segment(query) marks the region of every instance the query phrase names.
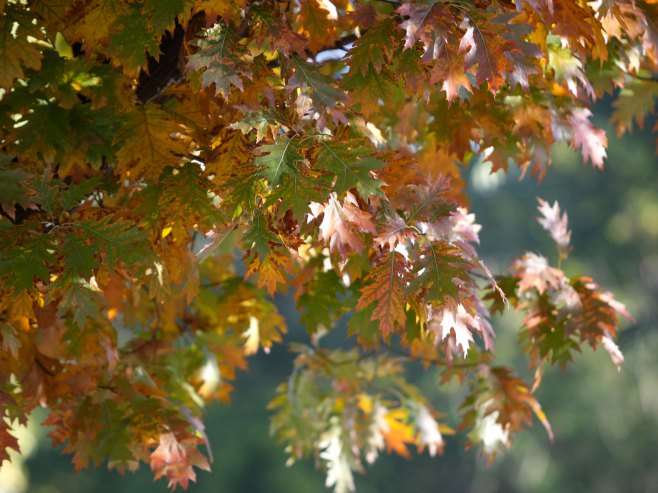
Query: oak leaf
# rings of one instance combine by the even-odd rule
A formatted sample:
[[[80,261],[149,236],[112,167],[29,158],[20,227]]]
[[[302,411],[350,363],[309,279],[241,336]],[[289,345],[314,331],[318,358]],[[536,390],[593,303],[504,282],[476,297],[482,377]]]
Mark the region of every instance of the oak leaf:
[[[11,428],[5,421],[4,417],[3,415],[1,420],[0,418],[0,465],[2,465],[5,460],[10,460],[10,456],[7,450],[10,449],[19,452],[19,446],[16,437],[11,434]]]
[[[12,219],[16,220],[16,205],[23,209],[32,208],[36,208],[36,204],[31,200],[27,182],[30,175],[19,168],[13,168],[0,162],[0,208]]]
[[[341,203],[335,194],[332,194],[324,205],[313,201],[309,206],[311,211],[310,218],[319,220],[320,237],[329,247],[330,251],[338,250],[344,259],[350,251],[361,252],[364,246],[361,234],[366,233],[375,234],[376,230],[370,214],[360,208],[357,199],[348,191]]]
[[[243,78],[251,79],[252,74],[249,65],[243,58],[248,53],[239,43],[239,37],[230,26],[223,23],[219,23],[211,28],[204,31],[204,37],[197,41],[198,51],[189,57],[187,69],[194,71],[201,72],[201,87],[206,88],[214,85],[215,94],[219,94],[226,98],[230,95],[232,86],[244,91]]]
[[[507,17],[491,19],[486,23],[474,18],[470,17],[466,32],[462,38],[459,45],[460,51],[465,51],[465,68],[468,69],[477,64],[477,69],[475,75],[476,84],[479,85],[486,81],[493,91],[497,91],[505,82],[505,75],[514,71],[515,65],[512,59],[508,55],[520,50],[516,44],[505,36],[508,28],[506,23],[509,19]]]
[[[371,66],[377,73],[381,72],[386,63],[394,60],[394,51],[397,43],[394,24],[389,18],[377,23],[372,26],[360,37],[354,42],[354,46],[349,50],[347,62],[350,67],[350,71],[359,71],[364,77]]]
[[[572,111],[569,120],[572,131],[572,135],[571,142],[574,148],[580,148],[583,158],[583,162],[591,161],[593,166],[599,169],[603,169],[604,160],[607,156],[606,148],[608,141],[604,130],[594,127],[589,120],[592,114],[590,110],[585,108],[577,108]]]
[[[570,249],[570,244],[571,232],[568,228],[568,219],[565,211],[562,215],[557,201],[551,206],[545,201],[538,197],[539,206],[538,210],[541,215],[537,220],[546,231],[548,231],[553,239],[557,244],[561,258],[566,258]]]
[[[41,51],[35,42],[43,37],[37,26],[32,23],[29,14],[23,11],[23,8],[10,3],[4,7],[0,21],[0,87],[7,89],[11,88],[15,80],[23,77],[25,68],[37,69],[41,68]],[[33,42],[29,37],[34,38]]]
[[[278,139],[274,144],[259,147],[256,151],[260,154],[254,161],[254,165],[260,167],[262,176],[267,179],[271,187],[279,185],[285,175],[297,175],[297,167],[304,158],[301,153],[302,149],[301,142],[298,137],[285,138]]]
[[[309,39],[308,44],[309,49],[314,53],[325,47],[331,46],[338,39],[338,35],[334,20],[331,19],[332,15],[326,8],[327,4],[319,0],[301,0],[298,15],[296,19],[299,33],[304,35]]]
[[[361,310],[373,303],[377,303],[371,315],[371,320],[378,320],[382,335],[385,339],[396,332],[396,324],[399,331],[405,325],[406,317],[406,298],[405,293],[409,274],[405,259],[399,252],[391,251],[387,258],[382,259],[381,264],[372,269],[364,279],[365,286],[361,290],[361,294],[356,306],[356,310]]]
[[[124,177],[135,179],[144,176],[154,181],[158,179],[163,170],[168,166],[176,167],[187,153],[189,142],[184,135],[187,130],[185,125],[175,120],[170,114],[154,104],[148,103],[142,106],[138,106],[121,117],[121,125],[115,136],[114,143],[120,147],[116,155],[118,168]]]
[[[298,88],[309,92],[316,110],[323,113],[327,108],[333,108],[345,98],[344,92],[333,86],[332,79],[318,71],[317,67],[296,56],[290,60],[290,66],[295,70],[294,74],[290,77],[286,86],[286,89],[289,93]]]
[[[165,476],[169,483],[169,487],[174,489],[179,485],[186,490],[190,481],[196,481],[196,474],[193,467],[197,467],[201,469],[209,471],[210,466],[207,460],[197,449],[198,441],[194,438],[186,438],[180,441],[176,437],[172,432],[161,434],[159,438],[159,444],[155,450],[150,454],[150,464],[151,468],[155,473],[155,479]]]
[[[340,134],[336,139],[328,140],[322,139],[316,147],[314,158],[316,166],[336,176],[333,186],[337,194],[341,195],[353,188],[357,190],[362,198],[382,195],[380,187],[384,184],[373,176],[373,172],[384,167],[385,163],[378,159],[374,154],[366,140],[361,138],[342,138]]]

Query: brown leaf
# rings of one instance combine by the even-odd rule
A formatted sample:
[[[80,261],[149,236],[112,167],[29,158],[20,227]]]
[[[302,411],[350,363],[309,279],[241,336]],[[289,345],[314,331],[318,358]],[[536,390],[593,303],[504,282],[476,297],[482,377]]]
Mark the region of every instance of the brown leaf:
[[[11,459],[6,449],[11,449],[17,452],[19,451],[18,440],[10,433],[11,429],[9,425],[5,422],[4,418],[0,418],[0,466],[5,462],[3,461]],[[0,393],[0,398],[2,398],[3,393]]]
[[[366,309],[371,303],[377,303],[370,320],[379,320],[381,332],[384,338],[388,338],[396,329],[396,323],[399,331],[404,326],[406,318],[405,306],[406,302],[405,291],[407,283],[408,271],[405,258],[399,252],[391,251],[387,258],[379,265],[370,271],[364,280],[365,285],[361,290],[361,295],[357,303],[356,310]]]
[[[331,46],[339,38],[336,29],[334,21],[330,19],[331,14],[328,10],[324,8],[324,4],[318,0],[301,0],[297,19],[298,25],[298,32],[309,38],[308,47],[313,52],[318,52],[322,47]]]

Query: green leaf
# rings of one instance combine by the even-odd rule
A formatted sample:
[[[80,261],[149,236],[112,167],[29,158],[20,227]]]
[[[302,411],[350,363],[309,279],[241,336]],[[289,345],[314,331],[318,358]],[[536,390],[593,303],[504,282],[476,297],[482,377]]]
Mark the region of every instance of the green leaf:
[[[470,264],[463,258],[458,248],[446,242],[431,244],[421,250],[419,255],[413,263],[413,272],[408,289],[414,292],[425,292],[424,298],[426,303],[443,304],[445,296],[450,296],[455,300],[459,299],[460,286],[455,283],[455,279],[460,279],[462,283],[468,285],[472,283],[468,273],[471,268]]]
[[[272,250],[270,243],[280,244],[278,236],[270,229],[268,217],[263,215],[261,211],[257,210],[254,214],[251,223],[251,227],[246,230],[243,238],[246,245],[258,254],[259,258],[264,259]]]
[[[238,217],[245,210],[250,211],[255,207],[256,199],[260,192],[265,192],[265,187],[264,182],[261,178],[259,172],[255,170],[248,170],[232,177],[224,183],[224,187],[229,190],[221,206],[228,212],[228,216],[232,219]]]
[[[60,294],[62,298],[58,308],[58,312],[59,316],[72,320],[78,327],[83,327],[90,321],[101,319],[101,309],[104,299],[100,294],[98,288],[94,287],[86,280],[76,275],[73,271],[69,271],[54,283],[54,289],[50,294],[52,295],[56,293]]]
[[[58,188],[61,183],[57,180],[50,179],[45,175],[35,180],[34,187],[36,193],[35,200],[43,211],[47,214],[48,219],[54,219],[58,212],[61,212],[61,208],[59,202],[59,192]]]
[[[72,46],[68,44],[63,36],[60,32],[56,33],[55,41],[54,45],[57,52],[62,58],[68,59],[72,59],[74,55],[73,54]]]
[[[288,210],[292,211],[293,216],[301,226],[306,223],[306,216],[309,212],[309,202],[320,202],[324,201],[331,187],[331,183],[329,175],[323,174],[313,169],[310,166],[302,165],[297,168],[297,172],[286,175],[282,180],[280,184],[266,199],[265,206],[275,205],[280,199],[279,211],[284,212]]]
[[[60,105],[67,107],[76,105],[79,113],[96,115],[100,108],[96,105],[102,101],[114,104],[119,103],[120,99],[117,89],[117,82],[121,77],[120,73],[106,64],[95,64],[91,60],[83,58],[74,58],[68,59],[58,55],[55,51],[45,51],[43,54],[42,67],[39,71],[31,69],[27,71],[26,76],[30,103],[34,103],[35,93],[46,94],[55,94]],[[80,104],[80,93],[93,100],[92,104]],[[79,140],[77,135],[73,134],[69,137]],[[102,126],[104,122],[95,122],[96,125]],[[94,131],[87,128],[87,132]],[[106,113],[108,108],[103,108]],[[107,115],[103,116],[107,119]]]
[[[130,12],[118,18],[113,28],[108,49],[109,53],[121,64],[126,72],[131,73],[137,73],[140,68],[146,63],[146,52],[153,56],[157,56],[159,52],[159,42],[160,36],[153,33],[149,28],[149,18],[141,13],[138,5],[134,5]]]
[[[119,259],[127,265],[149,258],[146,242],[147,235],[136,226],[125,220],[110,216],[107,216],[99,220],[85,220],[73,226],[86,232],[93,240],[95,246],[103,251],[105,255],[105,260],[110,268],[115,268]]]
[[[367,117],[380,109],[380,105],[402,97],[402,91],[397,87],[395,79],[387,70],[382,70],[379,74],[372,65],[368,65],[368,69],[363,74],[360,69],[349,72],[343,80],[342,87],[346,89],[352,102],[359,105],[361,110]]]
[[[82,158],[86,160],[95,170],[99,170],[108,157],[115,154],[116,149],[113,145],[113,140],[118,127],[118,120],[114,112],[108,108],[92,109],[88,104],[76,104],[69,113],[68,117],[72,135],[77,136],[77,140],[69,136],[64,148],[65,154],[69,149],[81,150]],[[106,95],[98,91],[100,100]],[[64,154],[63,162],[67,159],[68,155]],[[81,79],[80,84],[85,83]],[[107,79],[103,79],[104,84]]]
[[[304,284],[304,291],[297,302],[298,307],[304,310],[299,320],[306,325],[306,330],[310,333],[316,333],[320,324],[327,329],[331,329],[340,316],[349,310],[346,298],[347,290],[334,270],[330,270],[326,272],[318,271],[312,280]]]
[[[221,220],[220,214],[209,193],[210,184],[201,174],[201,170],[198,164],[190,162],[181,168],[174,169],[170,168],[166,169],[161,180],[165,190],[164,194],[160,197],[159,207],[172,215],[184,220],[194,217],[200,222],[211,226]]]
[[[15,238],[5,238],[1,244],[0,253],[0,277],[6,277],[7,284],[13,287],[15,292],[32,289],[36,278],[45,283],[49,282],[50,273],[49,266],[54,263],[55,258],[51,250],[50,238],[47,234],[43,233],[39,235],[26,236],[18,245],[14,244]]]
[[[66,232],[61,249],[63,254],[63,264],[65,268],[65,276],[76,278],[88,279],[92,277],[94,271],[100,264],[96,257],[97,251],[94,247],[90,245],[70,232]]]
[[[355,42],[353,48],[349,50],[348,64],[352,70],[359,71],[364,77],[371,66],[376,73],[380,73],[386,62],[392,60],[394,52],[400,40],[396,37],[397,30],[394,21],[389,18],[372,26],[360,37]]]
[[[129,420],[126,415],[126,410],[110,399],[102,401],[100,405],[100,422],[99,433],[95,440],[94,453],[97,462],[101,462],[106,458],[112,461],[126,461],[135,460],[134,454],[131,450],[131,435],[132,431],[129,425]]]
[[[349,335],[355,335],[359,343],[365,348],[370,348],[377,347],[381,340],[381,333],[379,321],[371,319],[375,308],[374,304],[362,310],[358,310],[353,313],[348,323],[348,331]]]
[[[42,159],[51,165],[61,157],[69,145],[68,140],[71,133],[71,127],[69,121],[69,111],[54,103],[42,104],[34,104],[31,112],[24,116],[22,122],[27,122],[17,129],[17,140],[16,149],[20,152],[24,152],[38,159]]]
[[[317,110],[322,111],[328,107],[334,107],[338,102],[343,100],[345,96],[343,92],[332,85],[333,80],[329,77],[317,71],[317,66],[306,62],[298,57],[293,57],[289,64],[295,69],[295,74],[288,80],[288,92],[299,87],[310,92],[310,96]]]
[[[0,154],[0,206],[10,218],[15,219],[15,206],[18,205],[25,209],[29,207],[32,203],[28,194],[28,189],[24,186],[30,177],[28,173],[20,169],[12,169],[8,164],[8,157]]]
[[[558,318],[551,314],[547,316],[535,316],[536,322],[532,329],[523,326],[518,335],[518,342],[521,347],[530,354],[536,353],[541,360],[546,360],[553,364],[558,364],[560,368],[565,369],[573,360],[574,353],[582,351],[575,331],[570,333],[566,330],[567,320]],[[546,306],[546,300],[540,300],[542,307]],[[548,312],[542,311],[542,315]]]
[[[322,140],[318,145],[315,155],[316,163],[319,168],[335,175],[336,179],[334,186],[335,192],[342,194],[355,187],[363,199],[373,195],[379,196],[383,195],[380,188],[384,183],[371,175],[371,171],[383,168],[386,164],[375,157],[365,139],[353,139],[346,140]]]
[[[253,130],[256,130],[256,142],[259,142],[270,134],[275,137],[280,126],[291,127],[292,123],[294,117],[285,110],[280,108],[271,107],[260,109],[255,111],[249,110],[245,110],[241,119],[237,122],[231,124],[230,128],[241,130],[243,134],[247,134]]]
[[[97,176],[89,179],[83,180],[79,183],[70,185],[65,191],[61,192],[59,199],[63,210],[69,210],[74,208],[87,199],[94,191],[98,190],[99,186],[102,182],[102,178]]]
[[[193,71],[203,71],[201,75],[201,87],[206,88],[214,84],[216,94],[220,94],[225,97],[229,97],[232,85],[243,91],[243,84],[242,77],[251,78],[252,72],[248,64],[241,57],[246,54],[246,50],[238,44],[239,38],[232,28],[220,22],[204,32],[205,37],[198,40],[197,44],[199,51],[189,57],[187,68]]]
[[[151,33],[161,36],[166,29],[172,31],[175,24],[175,19],[183,13],[188,0],[147,0],[144,6],[144,10],[148,16],[148,25]]]
[[[32,23],[32,19],[24,6],[19,3],[9,3],[5,6],[3,1],[4,11],[0,18],[0,87],[7,89],[11,88],[15,79],[23,79],[25,68],[39,69],[41,65],[41,52],[37,44],[33,42],[43,38],[42,34],[37,26]],[[28,41],[28,36],[36,39]]]
[[[271,145],[262,146],[257,150],[262,154],[253,161],[255,165],[262,168],[261,175],[268,180],[271,187],[275,187],[280,183],[283,176],[291,174],[297,174],[297,163],[304,159],[300,153],[301,149],[301,143],[298,137],[282,138]]]

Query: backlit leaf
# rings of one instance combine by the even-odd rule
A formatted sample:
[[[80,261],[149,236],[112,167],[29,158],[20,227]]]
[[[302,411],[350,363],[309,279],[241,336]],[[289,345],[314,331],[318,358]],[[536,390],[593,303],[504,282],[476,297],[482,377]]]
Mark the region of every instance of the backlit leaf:
[[[387,257],[383,259],[382,263],[369,272],[364,280],[365,285],[361,290],[361,295],[355,309],[363,309],[372,303],[376,304],[371,316],[372,320],[378,320],[383,337],[387,338],[396,331],[396,324],[399,331],[406,321],[405,304],[406,306],[405,291],[409,274],[403,255],[393,251]]]

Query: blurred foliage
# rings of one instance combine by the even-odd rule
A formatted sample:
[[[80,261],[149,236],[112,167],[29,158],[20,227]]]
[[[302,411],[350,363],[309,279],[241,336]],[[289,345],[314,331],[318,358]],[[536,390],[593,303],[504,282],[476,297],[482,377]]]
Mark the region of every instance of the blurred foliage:
[[[366,476],[357,476],[357,491],[363,493],[411,491],[448,493],[543,492],[658,492],[658,460],[655,449],[658,438],[658,351],[658,303],[658,174],[652,140],[640,132],[620,140],[610,138],[608,165],[603,173],[579,164],[579,157],[564,147],[554,148],[555,163],[540,186],[529,180],[516,181],[514,176],[488,175],[486,164],[476,163],[467,171],[472,184],[472,207],[483,227],[481,252],[495,272],[503,270],[515,255],[524,250],[551,251],[554,245],[536,222],[536,196],[559,202],[569,215],[575,252],[563,266],[568,276],[594,272],[600,284],[626,303],[636,320],[621,331],[619,342],[627,360],[619,374],[606,353],[589,351],[565,373],[554,367],[548,370],[538,394],[556,434],[552,446],[541,426],[519,435],[512,449],[489,467],[476,451],[463,451],[466,436],[448,437],[445,455],[435,458],[414,454],[412,460],[385,456],[370,468]],[[231,406],[215,405],[208,410],[208,436],[214,447],[215,463],[212,474],[201,473],[190,492],[280,493],[324,491],[323,479],[310,462],[300,462],[286,469],[284,453],[269,436],[266,403],[271,400],[274,387],[290,373],[292,359],[284,347],[275,347],[270,354],[255,357],[250,371],[240,375]],[[45,430],[36,424],[37,416],[23,440],[26,463],[11,472],[6,464],[0,473],[0,493],[86,493],[167,491],[164,480],[153,484],[150,471],[143,469],[124,478],[103,468],[75,473],[69,460],[46,443]],[[419,369],[412,376],[440,409],[456,408],[460,400],[453,387],[440,387],[436,373]],[[510,315],[493,320],[497,335],[497,352],[501,358],[511,359],[520,320]],[[278,305],[290,321],[294,338],[306,339],[288,299],[281,298]],[[517,360],[517,371],[525,371],[525,361]],[[34,436],[40,437],[39,447],[34,451]],[[449,422],[456,424],[457,417],[448,415]]]

